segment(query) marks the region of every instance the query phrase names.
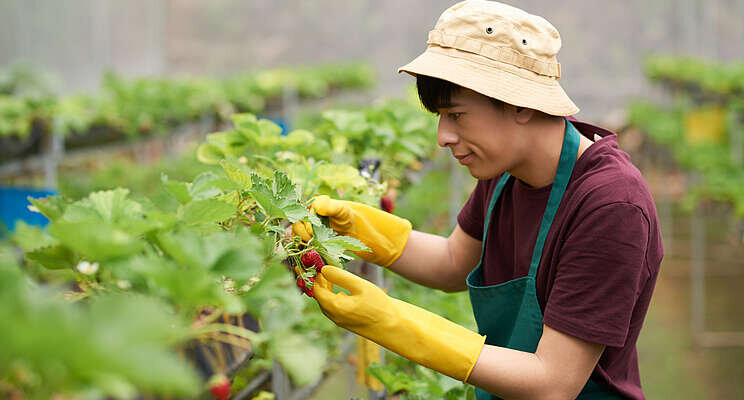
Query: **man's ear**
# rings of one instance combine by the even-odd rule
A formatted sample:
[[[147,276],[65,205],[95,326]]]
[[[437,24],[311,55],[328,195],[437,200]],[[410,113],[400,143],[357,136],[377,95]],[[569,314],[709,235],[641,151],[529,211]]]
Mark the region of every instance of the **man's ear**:
[[[515,106],[511,106],[514,107],[514,115],[515,121],[519,124],[524,125],[531,121],[535,114],[535,110],[530,108],[521,107]]]

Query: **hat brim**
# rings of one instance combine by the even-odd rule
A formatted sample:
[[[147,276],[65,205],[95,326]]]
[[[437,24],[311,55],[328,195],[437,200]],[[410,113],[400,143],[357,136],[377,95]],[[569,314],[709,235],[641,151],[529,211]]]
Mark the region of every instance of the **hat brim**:
[[[462,53],[452,49],[444,49],[431,45],[426,51],[408,64],[398,69],[398,73],[405,72],[415,76],[420,74],[445,80],[512,105],[534,109],[556,116],[569,116],[578,113],[579,109],[568,96],[555,79],[542,76],[523,70],[516,71],[516,67],[495,61],[483,62],[478,56],[465,53],[460,57],[452,54]]]

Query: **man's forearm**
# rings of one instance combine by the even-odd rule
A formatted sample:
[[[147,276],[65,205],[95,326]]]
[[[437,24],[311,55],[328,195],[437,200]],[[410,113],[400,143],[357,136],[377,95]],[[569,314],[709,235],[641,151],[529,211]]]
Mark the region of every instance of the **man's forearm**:
[[[505,399],[546,399],[549,385],[550,376],[544,365],[536,354],[519,351],[501,347],[487,345],[482,349],[479,359],[470,376],[468,382],[489,392]],[[559,396],[557,390],[553,390],[554,398],[569,398],[564,396]]]
[[[412,281],[427,287],[448,291],[460,291],[466,289],[464,272],[458,269],[451,253],[447,238],[413,230],[412,231],[401,256],[387,268],[392,271]]]
[[[604,346],[579,339],[544,326],[543,334],[535,354],[502,347],[488,345],[484,346],[467,382],[505,399],[574,399],[585,385],[604,350]]]

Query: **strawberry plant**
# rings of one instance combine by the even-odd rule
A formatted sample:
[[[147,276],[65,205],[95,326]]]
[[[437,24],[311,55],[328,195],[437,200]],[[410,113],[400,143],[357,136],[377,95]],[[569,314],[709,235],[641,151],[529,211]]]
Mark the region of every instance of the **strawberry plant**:
[[[15,135],[23,137],[27,136],[31,130],[33,118],[32,110],[24,100],[9,96],[0,95],[0,136],[6,136]]]
[[[699,95],[711,99],[744,93],[744,64],[740,62],[727,64],[707,62],[697,58],[656,55],[647,59],[645,65],[646,75],[650,80],[663,83],[675,89],[686,91],[697,91]]]
[[[360,241],[337,234],[308,207],[316,194],[379,205],[391,176],[402,176],[400,169],[430,152],[434,141],[425,145],[415,134],[430,134],[427,120],[416,116],[413,108],[401,111],[404,105],[378,105],[371,111],[361,111],[370,144],[406,148],[401,159],[383,149],[383,168],[389,168],[381,183],[357,171],[356,160],[369,154],[352,136],[300,129],[282,137],[278,125],[249,114],[233,114],[234,128],[210,134],[198,149],[198,158],[208,165],[192,178],[136,174],[137,166],[124,167],[126,178],[146,180],[148,186],[158,186],[158,196],[146,196],[122,187],[88,192],[73,199],[61,195],[34,200],[32,206],[51,221],[46,231],[24,225],[18,229],[12,240],[24,251],[23,267],[28,274],[59,288],[60,306],[87,309],[107,298],[142,299],[165,310],[167,325],[182,327],[158,348],[167,354],[182,350],[195,340],[208,346],[227,344],[253,352],[252,368],[269,368],[273,360],[280,362],[297,387],[319,379],[330,356],[338,356],[340,336],[335,333],[337,328],[317,311],[317,304],[298,295],[297,285],[310,296],[316,275],[325,263],[341,267],[355,256],[353,252],[369,250]],[[108,396],[125,398],[136,392],[142,394],[182,394],[154,378],[151,383],[123,375],[114,364],[107,376],[112,376],[110,383],[99,379],[76,380],[73,387],[98,390],[101,382],[113,388],[101,393]],[[1,368],[8,364],[0,357],[0,390],[27,390],[27,383],[14,378],[22,369],[9,372]],[[46,391],[40,397],[66,392],[66,386],[41,372],[33,372]],[[246,312],[260,320],[259,333],[223,321]],[[307,242],[291,232],[290,224],[301,222],[314,231]],[[225,360],[209,360],[214,372],[225,372]],[[120,339],[123,347],[137,349],[136,336]],[[198,386],[207,393],[211,383],[203,382],[183,386],[192,391]],[[122,312],[112,312],[110,318],[123,325]],[[12,347],[20,363],[26,350]],[[85,337],[101,342],[98,330]],[[131,92],[123,87],[122,93],[144,93],[143,86]],[[29,371],[47,367],[30,363]],[[72,109],[90,100],[82,97]],[[63,365],[72,361],[67,358],[58,360]],[[78,130],[70,119],[70,131]],[[393,167],[385,167],[385,159],[393,163]],[[400,133],[408,138],[389,138]],[[55,329],[39,325],[49,333]]]
[[[0,353],[0,397],[42,399],[59,397],[76,398],[105,398],[128,399],[139,393],[164,396],[195,396],[199,391],[199,380],[195,371],[174,351],[172,344],[183,340],[191,334],[187,322],[170,312],[167,305],[155,299],[139,295],[120,293],[105,293],[86,303],[70,304],[62,300],[63,294],[55,288],[34,284],[28,280],[7,249],[0,247],[0,318],[12,324],[13,328],[0,330],[0,339],[3,343]]]
[[[281,98],[285,85],[296,86],[301,98],[323,97],[335,88],[369,88],[374,80],[370,67],[363,64],[351,63],[248,72],[225,78],[206,78],[184,77],[175,79],[151,78],[125,79],[112,73],[105,74],[101,92],[93,96],[84,95],[56,96],[52,79],[28,66],[19,66],[0,73],[0,136],[24,136],[28,134],[32,117],[42,118],[57,133],[65,135],[89,133],[93,126],[99,126],[134,138],[144,135],[166,134],[176,125],[197,121],[207,114],[223,121],[236,111],[257,113],[263,111],[268,102]]]
[[[266,162],[283,163],[258,157],[251,166],[229,157],[220,161],[221,173],[207,172],[200,174],[191,182],[176,181],[163,176],[160,184],[178,203],[175,209],[165,209],[145,198],[132,196],[126,188],[95,192],[75,202],[58,196],[33,200],[33,206],[51,220],[47,234],[29,226],[15,240],[23,247],[27,264],[43,266],[48,269],[70,271],[76,282],[75,288],[66,294],[69,299],[86,303],[111,293],[137,293],[168,303],[177,316],[194,322],[189,336],[203,340],[237,344],[253,350],[260,357],[275,358],[282,362],[292,378],[301,385],[318,378],[327,357],[325,349],[317,348],[296,332],[305,303],[286,290],[290,273],[279,261],[302,268],[306,277],[318,267],[317,257],[309,269],[304,268],[302,257],[322,256],[328,263],[340,266],[352,258],[351,251],[362,251],[368,249],[355,239],[338,236],[307,208],[308,200],[322,184],[315,184],[307,193],[284,172],[266,168]],[[377,186],[356,175],[367,187],[344,180],[324,179],[316,173],[320,166],[307,162],[305,180],[323,181],[328,191],[346,190],[348,196],[358,199]],[[259,334],[199,317],[205,310],[213,310],[210,315],[251,313],[262,321],[263,331]],[[315,234],[310,241],[304,242],[287,230],[290,223],[304,221],[312,225]],[[300,368],[286,349],[293,349],[315,368]],[[298,317],[276,320],[272,315],[294,315]],[[39,237],[44,240],[23,240],[22,235]]]
[[[325,139],[331,144],[335,161],[357,164],[364,159],[376,158],[381,160],[381,180],[387,182],[395,182],[403,179],[403,171],[410,169],[419,163],[419,159],[427,158],[435,148],[436,120],[433,116],[422,112],[420,107],[405,100],[391,100],[369,108],[357,111],[343,110],[330,110],[322,113],[322,120],[312,128],[320,137]]]

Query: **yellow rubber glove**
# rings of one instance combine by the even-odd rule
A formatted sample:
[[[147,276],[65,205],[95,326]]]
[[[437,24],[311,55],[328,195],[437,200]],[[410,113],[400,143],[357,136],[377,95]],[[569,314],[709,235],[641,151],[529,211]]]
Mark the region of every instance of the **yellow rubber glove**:
[[[323,195],[315,198],[312,205],[317,215],[328,216],[331,228],[340,234],[353,237],[363,242],[372,252],[356,252],[359,256],[368,261],[384,267],[390,266],[401,255],[409,237],[412,229],[411,223],[407,220],[373,207],[355,202],[331,199],[327,196]],[[293,226],[293,232],[307,242],[312,236],[312,226],[308,223],[297,222]]]
[[[316,277],[314,288],[314,296],[326,316],[338,325],[370,340],[414,362],[464,382],[467,381],[485,343],[485,337],[426,310],[388,296],[381,288],[351,273],[327,264]],[[348,290],[351,295],[342,292],[334,294],[332,290],[333,284]]]

